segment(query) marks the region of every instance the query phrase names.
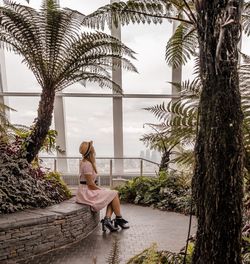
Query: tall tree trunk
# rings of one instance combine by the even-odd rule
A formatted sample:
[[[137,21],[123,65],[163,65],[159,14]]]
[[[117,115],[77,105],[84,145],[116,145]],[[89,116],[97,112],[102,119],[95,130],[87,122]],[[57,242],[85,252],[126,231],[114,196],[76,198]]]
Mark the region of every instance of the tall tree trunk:
[[[39,104],[38,111],[38,115],[35,121],[35,124],[30,136],[28,140],[27,139],[27,144],[26,151],[27,149],[27,154],[26,159],[27,157],[28,162],[31,162],[37,155],[42,146],[45,139],[49,130],[52,120],[54,106],[55,92],[53,88],[49,88],[45,89],[44,87]]]
[[[241,235],[242,213],[242,201],[243,193],[242,186],[243,178],[242,173],[243,163],[242,126],[243,115],[241,109],[238,74],[237,70],[238,62],[237,46],[241,30],[239,21],[241,16],[242,0],[201,0],[196,2],[198,33],[200,52],[200,63],[201,77],[203,88],[199,108],[199,129],[195,149],[195,167],[192,187],[197,210],[198,226],[196,243],[192,263],[207,264],[236,264],[241,263]]]
[[[161,171],[167,171],[169,166],[168,164],[170,160],[170,151],[166,150],[164,150],[162,154],[160,165],[159,169],[159,173]]]

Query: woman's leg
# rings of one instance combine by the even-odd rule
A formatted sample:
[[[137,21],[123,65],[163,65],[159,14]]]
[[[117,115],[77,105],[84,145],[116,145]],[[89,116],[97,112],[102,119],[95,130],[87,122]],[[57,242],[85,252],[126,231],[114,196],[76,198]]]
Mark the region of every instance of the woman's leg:
[[[114,199],[113,199],[111,203],[112,209],[116,216],[121,216],[120,207],[120,200],[118,194],[117,194]]]
[[[113,213],[112,202],[109,204],[108,205],[106,209],[106,213],[105,217],[111,218],[111,217]]]

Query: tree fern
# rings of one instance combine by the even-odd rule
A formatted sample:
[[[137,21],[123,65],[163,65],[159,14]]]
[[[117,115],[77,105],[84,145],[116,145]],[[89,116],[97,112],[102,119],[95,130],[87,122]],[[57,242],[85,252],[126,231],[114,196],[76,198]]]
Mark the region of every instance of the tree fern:
[[[112,23],[116,25],[119,23],[122,25],[127,25],[131,23],[138,23],[148,24],[152,23],[159,24],[163,22],[163,20],[176,21],[181,22],[168,42],[166,48],[166,60],[169,65],[176,67],[186,63],[195,53],[198,47],[197,30],[196,25],[197,15],[194,10],[194,1],[166,0],[159,0],[155,1],[149,0],[130,0],[126,2],[116,2],[112,4],[106,5],[100,8],[96,11],[86,16],[82,20],[82,24],[91,28],[104,29],[106,24],[111,29]],[[250,6],[248,2],[245,2],[242,14],[242,25],[245,32],[248,36],[250,33]]]
[[[159,124],[150,124],[150,126],[157,129],[158,133],[153,132],[145,134],[141,139],[147,146],[162,152],[162,139],[170,150],[175,146],[181,144],[184,149],[183,151],[175,151],[175,158],[170,162],[175,162],[182,165],[186,165],[190,166],[193,162],[193,154],[191,150],[193,149],[195,139],[197,122],[197,111],[201,89],[201,84],[199,78],[195,78],[192,82],[189,81],[173,84],[178,86],[182,91],[180,94],[180,99],[173,101],[173,100],[166,104],[164,103],[149,107],[144,109],[152,113],[153,113],[160,122]],[[250,171],[250,95],[249,87],[250,83],[250,61],[248,55],[243,54],[244,62],[249,64],[240,65],[240,81],[241,101],[242,109],[244,114],[243,127],[243,135],[245,154],[245,166],[248,171]],[[159,139],[159,133],[161,137]]]
[[[115,38],[102,32],[82,32],[81,24],[82,20],[85,16],[76,11],[67,8],[61,9],[58,5],[56,0],[44,0],[40,10],[36,10],[28,6],[21,5],[9,0],[4,0],[4,5],[0,7],[1,18],[0,25],[0,46],[6,49],[15,51],[23,57],[23,61],[30,69],[36,78],[42,89],[41,99],[39,103],[38,114],[30,136],[27,139],[27,158],[29,162],[36,156],[45,139],[51,124],[55,93],[77,82],[95,82],[101,87],[109,87],[119,93],[122,92],[120,87],[112,81],[109,70],[113,66],[114,68],[123,67],[129,70],[136,71],[136,69],[129,59],[134,59],[134,52]]]

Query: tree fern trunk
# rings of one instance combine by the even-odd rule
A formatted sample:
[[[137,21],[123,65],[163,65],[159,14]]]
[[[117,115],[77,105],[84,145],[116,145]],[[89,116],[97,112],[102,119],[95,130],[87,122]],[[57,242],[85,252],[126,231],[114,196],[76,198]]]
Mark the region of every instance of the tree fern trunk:
[[[30,136],[27,141],[27,154],[26,159],[27,157],[28,162],[30,162],[35,158],[42,146],[50,127],[52,120],[54,106],[55,92],[53,88],[49,88],[45,89],[44,87],[39,104],[38,111],[38,115],[35,121],[35,124]]]
[[[237,70],[238,62],[237,44],[239,39],[241,7],[243,1],[219,0],[212,0],[206,1],[202,0],[195,2],[198,16],[198,31],[200,50],[200,66],[203,89],[201,96],[199,108],[200,113],[199,126],[195,150],[195,168],[192,186],[196,205],[198,222],[197,239],[192,262],[196,264],[236,264],[241,263],[241,235],[242,213],[242,199],[243,195],[242,186],[243,151],[242,140],[242,125],[243,115],[241,109],[238,74]],[[226,25],[225,18],[234,19],[233,23]]]

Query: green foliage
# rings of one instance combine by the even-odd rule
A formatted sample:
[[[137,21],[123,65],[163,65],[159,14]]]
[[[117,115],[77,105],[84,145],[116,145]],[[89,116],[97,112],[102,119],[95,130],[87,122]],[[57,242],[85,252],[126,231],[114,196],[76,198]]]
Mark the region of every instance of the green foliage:
[[[158,124],[149,124],[154,131],[150,133],[145,134],[141,139],[146,145],[153,149],[156,149],[162,152],[162,140],[170,150],[175,146],[175,157],[170,161],[186,167],[188,169],[193,165],[194,161],[193,149],[195,140],[197,122],[198,112],[198,106],[201,89],[201,83],[199,78],[195,78],[192,82],[188,81],[181,83],[173,83],[182,91],[179,99],[173,100],[166,104],[164,102],[151,107],[145,108],[145,109],[153,114],[161,122]],[[244,63],[248,63],[241,66],[239,71],[240,81],[241,104],[244,115],[243,126],[243,141],[245,153],[244,165],[247,170],[250,171],[250,105],[249,101],[250,93],[249,89],[250,81],[250,58],[244,54]]]
[[[103,6],[96,11],[89,15],[85,16],[82,23],[87,26],[93,28],[100,28],[104,29],[105,23],[111,28],[113,22],[116,26],[119,22],[123,25],[127,25],[131,23],[139,23],[148,24],[153,23],[158,24],[163,22],[163,20],[175,21],[179,21],[179,24],[174,33],[167,44],[166,51],[166,60],[168,64],[177,67],[187,62],[195,53],[198,47],[197,30],[197,17],[196,10],[194,7],[194,1],[186,0],[188,1],[171,0],[167,1],[163,0],[130,0],[128,1],[115,3]],[[242,23],[243,29],[248,36],[250,35],[250,5],[246,0],[242,12]]]
[[[56,139],[58,134],[56,130],[51,130],[53,129],[49,130],[41,148],[40,151],[44,151],[48,153],[51,153],[56,150],[60,152],[61,153],[66,152],[60,148],[60,147],[56,145]],[[15,129],[12,131],[14,131],[14,135],[20,138],[25,142],[25,140],[29,137],[32,132],[33,127],[29,127],[21,125],[16,125]]]
[[[156,23],[162,23],[163,19],[167,19],[176,18],[176,10],[180,11],[177,17],[184,8],[185,10],[185,6],[177,0],[166,1],[160,0],[146,0],[142,1],[134,0],[130,0],[126,2],[121,1],[106,5],[100,8],[96,11],[89,15],[84,18],[82,23],[87,26],[93,28],[100,28],[104,29],[106,23],[110,29],[113,22],[116,26],[118,21],[123,25],[127,25],[131,23]],[[191,23],[188,19],[187,22]]]
[[[198,47],[197,34],[196,30],[193,25],[187,24],[189,23],[182,22],[176,29],[174,33],[169,40],[166,47],[166,61],[169,65],[175,67],[173,68],[177,68],[185,64],[189,59],[190,61],[191,57],[196,55],[195,52],[196,51]]]
[[[178,254],[166,251],[157,251],[157,249],[156,244],[153,244],[150,248],[146,249],[141,253],[135,256],[128,261],[127,264],[183,264],[183,260],[184,260],[182,252],[178,253]],[[186,260],[186,264],[190,264],[191,262],[191,256],[193,249],[193,245],[190,245],[188,253]]]
[[[71,192],[68,188],[66,184],[63,180],[60,173],[58,172],[47,172],[45,176],[45,180],[49,181],[51,184],[52,188],[59,189],[57,190],[61,193],[59,194],[66,197],[66,198],[70,198],[72,197],[72,193]]]
[[[46,171],[39,167],[38,168],[34,168],[29,164],[25,158],[25,153],[22,147],[22,142],[20,139],[15,142],[9,143],[0,142],[0,213],[11,213],[28,208],[38,207],[41,208],[60,202],[72,196],[69,191],[59,178],[59,175],[48,174],[46,177]]]
[[[179,264],[183,264],[184,258],[184,248],[178,253],[174,253],[166,251],[157,251],[156,244],[153,244],[150,248],[146,249],[142,252],[139,254],[131,258],[127,263],[128,264]],[[248,224],[247,228],[245,225],[245,232],[243,232],[242,247],[242,263],[245,264],[249,264],[250,262],[250,225]],[[188,245],[187,253],[186,258],[186,264],[191,264],[192,262],[192,255],[194,250],[195,242],[189,242]]]
[[[132,203],[149,206],[153,206],[162,210],[167,210],[186,213],[189,213],[190,209],[191,196],[190,189],[190,178],[186,176],[180,175],[170,175],[165,172],[161,172],[158,177],[137,177],[131,180],[125,185],[118,188],[121,200]]]
[[[29,6],[21,5],[11,1],[6,0],[0,7],[1,18],[0,23],[0,47],[12,51],[22,56],[24,62],[32,72],[42,89],[41,99],[39,105],[38,112],[38,116],[35,120],[35,124],[30,136],[26,139],[27,159],[30,163],[38,153],[45,139],[50,126],[52,118],[55,93],[77,82],[95,82],[101,87],[109,87],[118,93],[122,93],[121,87],[112,80],[110,72],[112,66],[115,69],[123,67],[128,70],[137,71],[135,67],[128,59],[134,58],[134,52],[125,45],[118,39],[105,33],[96,31],[84,32],[81,23],[85,16],[74,10],[67,8],[60,8],[56,0],[44,0],[40,10],[33,9]]]
[[[57,0],[44,0],[40,10],[36,10],[28,6],[21,5],[10,1],[4,1],[4,5],[0,7],[0,10],[2,18],[0,24],[1,32],[0,36],[1,46],[8,49],[13,50],[21,55],[43,89],[54,89],[58,92],[76,82],[83,81],[97,82],[102,87],[106,86],[112,87],[117,91],[121,92],[121,88],[113,83],[107,70],[111,67],[113,58],[121,59],[122,63],[121,66],[127,69],[136,70],[129,60],[123,57],[127,56],[134,59],[134,52],[123,44],[117,39],[111,36],[101,32],[82,32],[81,27],[81,19],[85,17],[78,12],[67,8],[62,10],[57,4]],[[120,67],[116,63],[115,67]]]
[[[126,2],[120,2],[107,5],[100,8],[96,11],[89,15],[85,16],[82,23],[87,26],[93,28],[100,28],[104,29],[105,23],[111,28],[113,22],[116,26],[118,22],[122,25],[127,25],[131,23],[139,23],[148,24],[152,23],[157,24],[162,23],[163,20],[166,19],[172,22],[174,20],[180,21],[180,24],[167,44],[166,51],[166,61],[171,65],[177,67],[181,64],[186,62],[194,53],[194,51],[197,46],[197,38],[196,29],[194,25],[195,19],[194,9],[192,1],[188,1],[188,7],[183,1],[175,0],[166,1],[162,0],[151,1],[153,0],[130,0]]]
[[[8,130],[10,129],[14,129],[14,126],[9,122],[7,112],[10,111],[15,111],[14,109],[0,102],[0,140],[8,140]]]

